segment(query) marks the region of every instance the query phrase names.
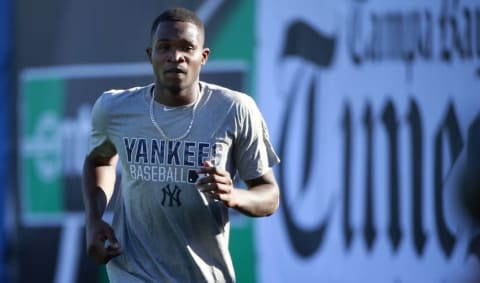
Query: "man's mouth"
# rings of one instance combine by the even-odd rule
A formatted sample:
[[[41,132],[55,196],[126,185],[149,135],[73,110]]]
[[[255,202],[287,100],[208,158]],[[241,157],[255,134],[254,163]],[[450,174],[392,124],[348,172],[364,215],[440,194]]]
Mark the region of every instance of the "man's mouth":
[[[170,68],[165,71],[166,74],[184,74],[187,72],[181,68]]]

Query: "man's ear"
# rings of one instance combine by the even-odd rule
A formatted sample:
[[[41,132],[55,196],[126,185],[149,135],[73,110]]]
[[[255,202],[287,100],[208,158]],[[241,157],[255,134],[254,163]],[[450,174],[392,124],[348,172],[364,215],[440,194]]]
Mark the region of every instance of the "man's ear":
[[[202,62],[201,62],[203,66],[207,61],[209,56],[210,50],[209,48],[204,48],[202,52]]]
[[[146,48],[147,57],[148,57],[150,64],[152,61],[152,49],[153,48],[150,47]]]

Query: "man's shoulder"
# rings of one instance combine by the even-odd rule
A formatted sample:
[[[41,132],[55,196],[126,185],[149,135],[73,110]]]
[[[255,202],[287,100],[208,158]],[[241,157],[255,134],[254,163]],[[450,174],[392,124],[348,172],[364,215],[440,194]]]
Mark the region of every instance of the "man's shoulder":
[[[139,86],[126,89],[111,89],[102,93],[97,99],[95,103],[98,109],[102,109],[104,111],[112,113],[117,112],[122,112],[126,109],[134,109],[136,105],[140,105],[144,100],[145,91],[148,91],[151,85],[145,86]]]
[[[142,86],[137,86],[126,89],[111,89],[106,91],[101,95],[108,98],[106,99],[111,99],[115,100],[124,98],[129,97],[140,95],[147,89],[151,87],[151,83],[150,85]]]
[[[254,101],[253,100],[250,96],[245,93],[241,91],[236,90],[223,86],[217,84],[202,82],[207,89],[211,91],[214,98],[232,102],[238,104],[249,104]]]

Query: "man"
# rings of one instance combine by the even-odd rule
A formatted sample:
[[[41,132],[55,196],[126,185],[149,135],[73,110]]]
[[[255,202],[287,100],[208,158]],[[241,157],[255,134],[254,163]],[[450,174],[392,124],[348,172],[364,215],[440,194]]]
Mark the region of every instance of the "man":
[[[210,50],[204,47],[204,27],[199,18],[187,9],[177,8],[166,11],[156,18],[151,29],[151,46],[145,50],[154,72],[155,82],[151,85],[124,90],[107,91],[98,98],[92,111],[92,126],[91,147],[84,166],[84,186],[83,193],[86,212],[86,237],[88,254],[99,263],[106,263],[110,282],[235,282],[235,276],[228,248],[229,229],[228,208],[232,208],[250,216],[267,216],[275,212],[279,203],[279,191],[272,169],[279,161],[269,142],[265,123],[254,101],[247,95],[218,86],[199,81],[200,67],[207,62]],[[102,220],[104,210],[113,193],[117,161],[121,161],[121,191],[115,204],[112,226]],[[247,185],[247,189],[234,188],[232,177],[237,172]]]

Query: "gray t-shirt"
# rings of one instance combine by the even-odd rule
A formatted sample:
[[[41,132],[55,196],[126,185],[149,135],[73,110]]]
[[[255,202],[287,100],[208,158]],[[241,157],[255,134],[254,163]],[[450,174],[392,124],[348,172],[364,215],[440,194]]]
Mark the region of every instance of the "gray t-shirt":
[[[153,118],[168,138],[164,137],[154,125],[150,113],[152,84],[147,86],[105,92],[97,100],[92,111],[91,153],[103,156],[119,153],[121,168],[121,192],[114,206],[114,216],[112,225],[123,250],[122,255],[111,260],[106,267],[111,282],[235,282],[234,270],[228,249],[229,233],[228,209],[220,202],[199,191],[194,185],[197,178],[195,169],[202,167],[205,160],[211,160],[215,166],[228,170],[233,177],[237,173],[245,181],[261,176],[280,161],[269,142],[267,129],[264,120],[253,99],[242,93],[200,81],[201,92],[196,102],[191,105],[170,108],[154,101],[152,109]],[[189,127],[193,117],[192,129],[186,137],[178,141],[170,140],[183,135]]]

